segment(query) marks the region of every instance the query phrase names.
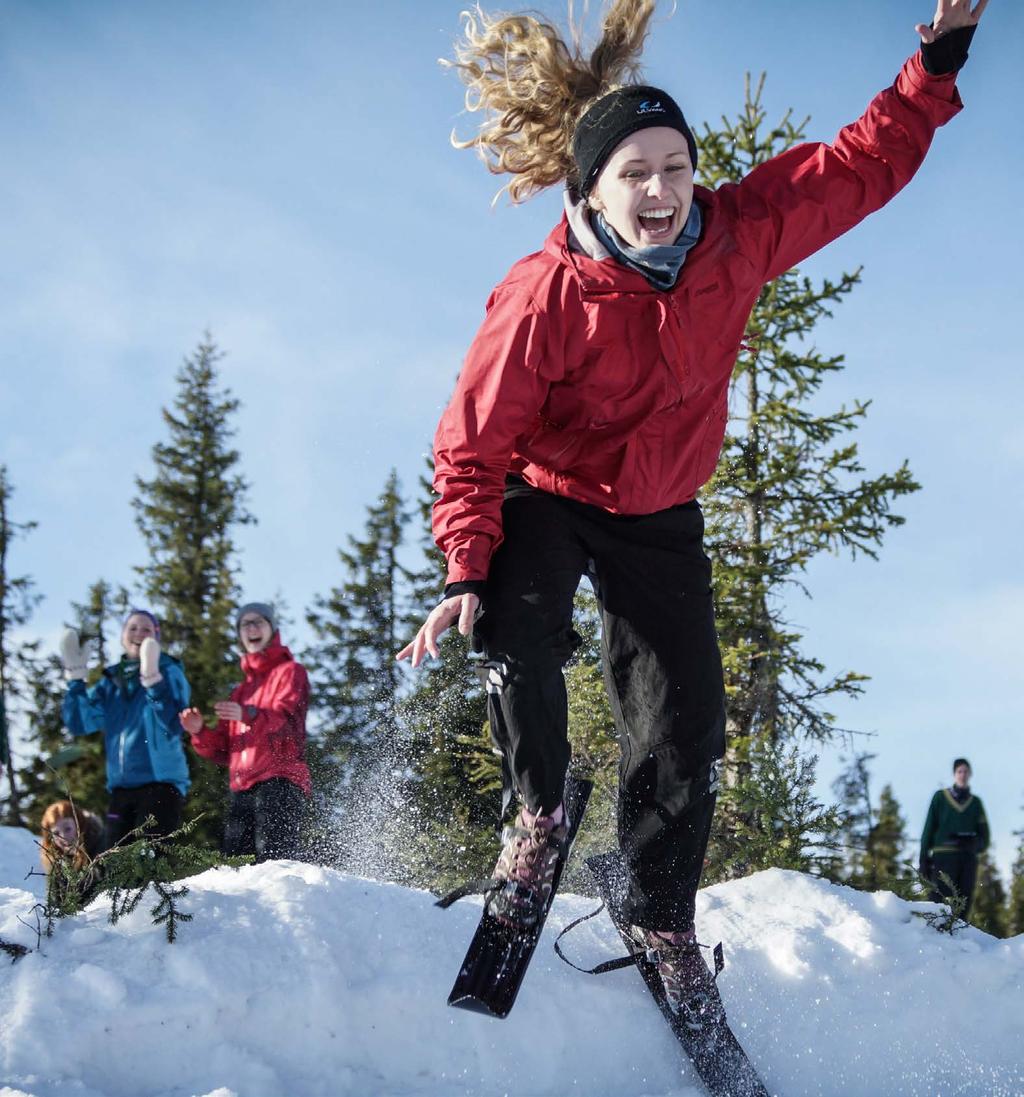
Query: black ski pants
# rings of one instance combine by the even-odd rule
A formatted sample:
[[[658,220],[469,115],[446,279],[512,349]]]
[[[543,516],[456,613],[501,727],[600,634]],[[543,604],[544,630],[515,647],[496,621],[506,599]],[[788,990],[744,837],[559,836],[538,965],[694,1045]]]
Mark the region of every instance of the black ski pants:
[[[305,809],[305,796],[302,790],[286,778],[276,777],[255,784],[249,789],[231,793],[223,841],[223,852],[228,855],[254,854],[257,862],[280,859],[301,859],[300,829]]]
[[[152,815],[157,822],[146,833],[156,836],[166,836],[181,826],[184,798],[174,785],[164,782],[154,782],[131,788],[119,787],[112,789],[107,812],[104,838],[105,848],[110,848],[118,843],[130,832],[141,825],[148,816]]]
[[[567,699],[562,669],[579,642],[572,626],[573,599],[582,575],[589,575],[601,609],[604,676],[621,746],[618,803],[618,836],[629,874],[625,914],[634,924],[658,930],[683,930],[693,925],[695,898],[710,831],[725,736],[724,684],[712,605],[710,563],[702,548],[703,515],[696,501],[645,516],[617,516],[596,507],[513,483],[503,505],[504,540],[495,554],[473,643],[484,658],[490,725],[509,778],[530,810],[552,811],[560,802],[570,757],[567,729]]]

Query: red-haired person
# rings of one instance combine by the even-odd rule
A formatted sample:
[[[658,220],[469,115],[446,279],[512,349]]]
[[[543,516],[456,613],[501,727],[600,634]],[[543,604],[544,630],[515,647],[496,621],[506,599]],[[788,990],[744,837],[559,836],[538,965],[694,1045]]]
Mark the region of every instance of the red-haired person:
[[[305,757],[306,732],[305,721],[310,689],[305,669],[281,643],[273,607],[264,603],[247,603],[237,612],[236,625],[242,650],[241,665],[245,679],[233,690],[228,700],[217,701],[213,707],[219,723],[213,728],[205,727],[201,711],[192,707],[181,714],[181,723],[190,736],[193,747],[200,756],[230,769],[230,802],[223,842],[225,854],[254,854],[257,861],[300,857],[300,829],[311,780]]]
[[[67,878],[62,872],[53,877],[54,867],[63,862],[67,867],[85,874],[79,877],[78,892],[79,898],[88,899],[100,881],[100,873],[93,865],[93,861],[104,849],[104,824],[100,817],[92,812],[74,805],[70,800],[60,800],[49,805],[43,814],[40,825],[41,839],[40,845],[42,865],[49,879],[49,894],[51,899],[56,898],[67,884]]]
[[[82,869],[102,851],[104,828],[102,820],[95,813],[78,807],[66,799],[49,804],[43,815],[40,823],[41,841],[41,858],[43,867],[48,873],[58,857],[69,856],[75,868]]]

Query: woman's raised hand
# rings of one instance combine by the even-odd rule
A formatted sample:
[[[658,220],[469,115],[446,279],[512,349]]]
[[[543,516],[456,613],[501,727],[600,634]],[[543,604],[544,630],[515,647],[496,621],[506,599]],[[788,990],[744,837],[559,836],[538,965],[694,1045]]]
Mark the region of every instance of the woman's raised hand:
[[[988,0],[979,0],[975,3],[970,0],[937,0],[936,13],[931,25],[917,24],[915,28],[924,43],[929,44],[947,32],[961,27],[977,25],[987,5]]]
[[[433,659],[438,657],[438,639],[457,620],[459,633],[469,636],[480,601],[476,594],[466,593],[445,599],[430,613],[414,639],[395,656],[399,660],[411,659],[412,668],[418,667],[427,652]]]

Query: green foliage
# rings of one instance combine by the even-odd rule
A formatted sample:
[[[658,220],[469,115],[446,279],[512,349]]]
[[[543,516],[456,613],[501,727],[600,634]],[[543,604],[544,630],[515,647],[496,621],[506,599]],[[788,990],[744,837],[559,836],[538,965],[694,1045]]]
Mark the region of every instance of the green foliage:
[[[401,672],[394,659],[400,639],[411,627],[404,601],[410,573],[399,561],[409,516],[402,498],[398,476],[392,469],[376,502],[368,508],[363,537],[348,536],[347,547],[338,550],[343,569],[341,583],[326,596],[318,596],[306,617],[316,639],[303,657],[311,677],[314,726],[309,751],[317,787],[311,818],[322,831],[329,831],[337,809],[365,817],[369,811],[389,811],[395,792],[390,774],[404,762],[397,743],[397,711]],[[337,862],[339,857],[328,848],[321,849],[322,859]]]
[[[495,830],[500,808],[500,770],[487,735],[485,696],[470,656],[468,639],[452,628],[440,639],[439,658],[404,680],[398,718],[407,775],[402,785],[403,814],[397,871],[410,883],[443,892],[466,880],[488,874],[495,856]],[[414,514],[423,566],[407,574],[408,606],[404,632],[395,639],[400,648],[439,601],[446,577],[445,559],[433,543],[430,523],[433,494],[429,480],[421,476]]]
[[[939,906],[938,911],[916,911],[912,912],[937,931],[951,935],[968,926],[964,916],[970,897],[961,895],[947,873],[939,872],[939,879],[948,891],[948,896]],[[921,884],[927,884],[931,888],[930,882],[921,880]]]
[[[977,879],[973,902],[968,921],[974,926],[995,937],[1002,938],[1008,936],[1009,915],[1006,890],[995,863],[986,851],[978,856]]]
[[[742,745],[740,779],[720,790],[704,882],[713,883],[773,867],[789,869],[824,876],[833,861],[833,836],[840,820],[836,806],[826,807],[814,796],[817,757],[804,755],[797,746],[748,741]]]
[[[883,787],[875,820],[868,833],[862,864],[862,882],[856,886],[868,891],[889,890],[904,898],[911,899],[915,891],[914,874],[907,864],[905,849],[907,843],[906,824],[891,786],[887,784]]]
[[[1012,866],[1012,877],[1007,905],[1007,936],[1015,936],[1024,933],[1024,831],[1015,832],[1020,840],[1015,859]]]
[[[826,741],[834,732],[834,716],[824,708],[831,696],[859,694],[865,677],[851,671],[828,677],[822,662],[804,649],[801,632],[785,621],[783,595],[792,589],[808,594],[800,578],[810,561],[824,551],[876,557],[885,532],[905,520],[891,510],[895,499],[919,489],[906,466],[874,478],[864,478],[856,443],[849,439],[867,414],[867,402],[821,413],[819,391],[827,379],[844,368],[844,357],[824,355],[806,341],[860,281],[859,271],[816,284],[793,269],[763,288],[751,316],[733,377],[730,418],[719,468],[704,493],[708,550],[714,561],[718,626],[725,667],[731,729],[739,744],[748,739],[777,741],[799,736]],[[737,119],[706,130],[700,140],[702,178],[709,186],[738,181],[754,168],[803,139],[806,121],[795,125],[789,112],[775,127],[767,128],[761,100],[764,77],[754,91],[748,80],[744,108]],[[730,770],[741,764],[734,750],[729,757]],[[728,772],[727,781],[745,778]]]
[[[102,895],[110,899],[109,921],[113,924],[134,912],[151,887],[157,899],[150,911],[152,924],[165,926],[168,943],[176,939],[179,924],[193,920],[193,914],[182,911],[178,904],[189,892],[187,885],[173,886],[180,880],[221,864],[236,866],[252,862],[252,857],[222,857],[205,846],[193,844],[190,839],[202,821],[196,818],[166,837],[157,838],[146,834],[146,829],[156,824],[151,816],[120,843],[79,867],[70,856],[57,856],[48,875],[46,900],[42,908],[46,935],[51,937],[56,921],[79,913],[96,897]]]
[[[0,951],[9,956],[12,963],[26,955],[31,951],[28,947],[15,942],[10,942],[0,937]]]
[[[832,786],[837,796],[841,819],[836,838],[840,852],[830,878],[861,890],[871,891],[888,890],[906,899],[915,899],[923,888],[927,892],[931,886],[929,882],[922,883],[907,856],[906,823],[891,785],[883,786],[876,810],[871,801],[869,765],[875,755],[855,752]]]
[[[874,818],[874,813],[871,798],[869,765],[876,755],[856,751],[850,758],[841,756],[840,760],[846,765],[831,786],[837,798],[841,821],[837,832],[838,858],[829,879],[856,887],[860,886],[862,864]]]
[[[136,479],[137,495],[133,502],[138,527],[148,551],[147,564],[137,569],[144,594],[161,617],[163,642],[182,659],[192,690],[193,703],[210,716],[214,701],[225,699],[239,676],[233,620],[238,598],[236,553],[233,537],[235,527],[255,521],[244,507],[248,484],[235,470],[240,454],[228,444],[236,431],[229,424],[240,402],[220,387],[217,366],[223,355],[207,334],[177,373],[178,390],[171,410],[164,409],[162,415],[169,439],[152,447],[155,474],[151,480]],[[191,817],[205,816],[198,837],[212,845],[220,840],[226,796],[226,770],[193,756],[191,762],[193,785],[185,807]]]
[[[51,802],[66,798],[102,816],[107,802],[106,775],[102,736],[81,737],[69,747],[61,713],[66,686],[59,657],[52,655],[34,657],[26,671],[26,726],[35,753],[19,774],[26,793],[25,815],[30,829],[37,830],[43,813]],[[84,603],[73,603],[73,623],[83,645],[89,645],[92,661],[86,682],[92,686],[99,678],[109,657],[104,638],[112,626],[116,629],[127,611],[128,595],[123,588],[115,592],[102,578],[90,587]]]
[[[9,554],[13,543],[35,529],[36,522],[15,522],[10,515],[10,503],[14,489],[8,477],[6,465],[0,465],[0,764],[8,780],[9,792],[5,825],[23,826],[21,795],[10,749],[9,723],[15,703],[23,701],[26,689],[26,675],[38,653],[38,643],[14,640],[13,632],[28,621],[41,599],[30,576],[11,576],[9,565]]]

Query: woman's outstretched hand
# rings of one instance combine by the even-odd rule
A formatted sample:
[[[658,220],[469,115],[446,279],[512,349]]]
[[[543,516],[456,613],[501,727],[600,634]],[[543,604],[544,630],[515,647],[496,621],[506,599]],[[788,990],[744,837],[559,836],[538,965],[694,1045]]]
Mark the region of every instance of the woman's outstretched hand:
[[[923,43],[930,44],[947,32],[961,27],[977,25],[987,5],[988,0],[977,0],[977,4],[969,0],[937,0],[936,14],[931,25],[919,24],[915,27]]]
[[[184,710],[179,713],[179,720],[183,729],[191,735],[199,734],[203,730],[204,722],[203,716],[200,710],[194,707],[191,707]]]
[[[431,612],[413,640],[397,653],[397,660],[411,659],[412,668],[418,667],[427,652],[433,659],[438,657],[438,639],[457,620],[459,633],[469,636],[480,601],[476,594],[466,593],[445,599]]]

